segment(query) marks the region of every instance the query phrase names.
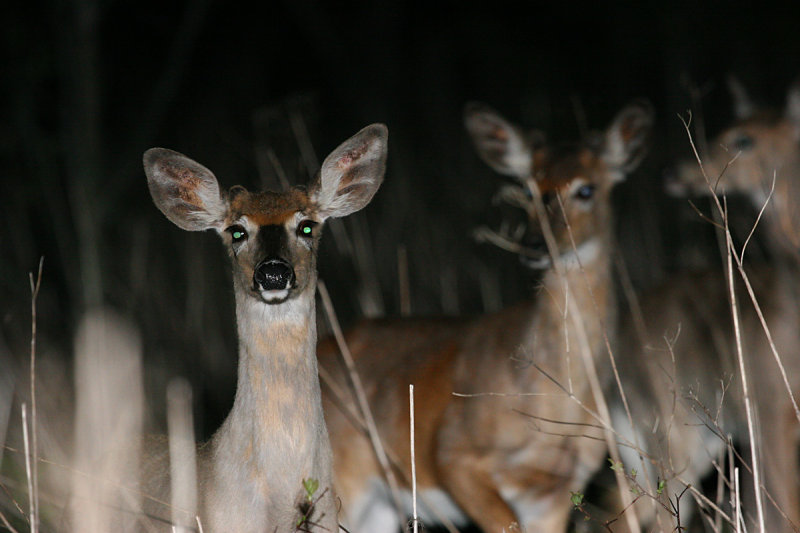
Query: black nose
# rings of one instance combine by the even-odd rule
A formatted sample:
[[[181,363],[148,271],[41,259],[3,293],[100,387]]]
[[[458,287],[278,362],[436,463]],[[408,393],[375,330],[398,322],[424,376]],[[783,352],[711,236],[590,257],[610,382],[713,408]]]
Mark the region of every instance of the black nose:
[[[540,253],[547,253],[547,247],[545,239],[542,234],[531,233],[527,233],[523,236],[521,244],[523,245],[523,247],[535,252]]]
[[[262,289],[267,291],[288,289],[294,284],[295,276],[293,269],[289,263],[281,259],[270,259],[261,262],[255,269],[254,274],[254,284]]]

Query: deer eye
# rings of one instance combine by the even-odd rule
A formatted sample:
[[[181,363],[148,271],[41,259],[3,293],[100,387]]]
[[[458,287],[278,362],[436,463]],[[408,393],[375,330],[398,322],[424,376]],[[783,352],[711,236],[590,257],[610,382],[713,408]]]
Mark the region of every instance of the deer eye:
[[[740,134],[733,140],[732,144],[733,148],[737,151],[746,151],[752,149],[755,144],[753,137],[747,134]]]
[[[233,243],[239,243],[244,241],[247,239],[248,235],[244,227],[240,225],[233,225],[225,230],[231,235]]]
[[[595,186],[590,184],[582,186],[578,188],[574,195],[577,198],[583,200],[588,200],[592,198],[594,194],[595,190]]]
[[[311,220],[302,220],[298,226],[297,231],[298,236],[309,238],[313,237],[314,232],[313,229],[317,224],[317,223]]]

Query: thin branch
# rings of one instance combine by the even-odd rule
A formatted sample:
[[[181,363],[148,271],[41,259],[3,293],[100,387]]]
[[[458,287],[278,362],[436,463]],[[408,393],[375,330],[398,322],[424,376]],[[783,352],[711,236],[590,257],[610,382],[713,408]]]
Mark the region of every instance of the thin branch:
[[[25,464],[27,479],[27,486],[29,498],[29,520],[31,533],[37,533],[37,525],[34,518],[35,514],[35,501],[33,489],[32,474],[31,459],[29,443],[29,435],[27,415],[27,406],[23,402],[21,407],[23,430],[23,436],[25,455]]]
[[[1,519],[4,525],[7,529],[8,529],[10,533],[18,533],[18,531],[10,524],[5,515],[1,512],[0,513],[0,521]]]
[[[724,224],[726,248],[726,272],[736,344],[736,352],[742,386],[749,438],[751,447],[751,457],[756,497],[757,518],[761,533],[765,531],[764,526],[765,522],[760,477],[760,471],[758,453],[758,443],[756,439],[748,380],[745,368],[742,345],[740,319],[735,290],[733,268],[735,249],[729,227],[727,206],[723,207],[713,188],[700,159],[699,155],[693,141],[689,124],[681,117],[688,136],[691,147],[705,179]],[[743,273],[740,260],[737,256],[738,272]]]
[[[32,490],[31,497],[33,502],[31,519],[33,532],[38,529],[39,517],[38,476],[38,461],[34,458],[38,458],[36,389],[35,385],[36,365],[37,310],[36,304],[41,284],[44,258],[42,255],[39,262],[37,275],[35,281],[33,273],[29,273],[29,278],[31,293],[31,333],[30,356],[31,406],[31,452],[34,460],[32,466]]]
[[[393,470],[390,465],[369,405],[363,385],[354,363],[352,356],[339,324],[327,289],[323,281],[318,280],[318,289],[329,324],[333,332],[347,369],[361,413],[365,421],[370,439],[378,460],[382,468],[391,492],[398,514],[398,518],[401,528],[405,527],[398,483]]]
[[[410,418],[410,444],[411,464],[412,486],[412,505],[413,511],[412,515],[413,533],[418,533],[419,519],[417,509],[417,489],[416,474],[415,451],[415,426],[414,391],[414,385],[410,383],[409,388]]]

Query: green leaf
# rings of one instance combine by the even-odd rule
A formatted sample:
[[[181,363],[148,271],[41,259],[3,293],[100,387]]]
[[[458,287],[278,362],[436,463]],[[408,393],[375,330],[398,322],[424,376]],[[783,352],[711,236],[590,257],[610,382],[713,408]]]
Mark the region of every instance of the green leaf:
[[[584,500],[584,495],[580,492],[574,492],[570,491],[570,499],[572,503],[575,507],[579,507],[583,504]]]
[[[319,487],[319,481],[313,478],[303,479],[303,485],[306,492],[306,497],[310,502],[313,498],[314,494],[315,494]]]

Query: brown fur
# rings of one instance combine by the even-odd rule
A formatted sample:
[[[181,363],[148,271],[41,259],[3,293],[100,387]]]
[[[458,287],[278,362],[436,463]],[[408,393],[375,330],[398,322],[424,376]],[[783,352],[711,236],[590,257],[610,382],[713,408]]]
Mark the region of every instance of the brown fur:
[[[294,189],[281,193],[251,193],[240,187],[233,187],[226,196],[220,195],[216,178],[209,170],[179,153],[157,148],[146,151],[144,161],[150,192],[157,207],[178,226],[191,231],[215,229],[228,249],[232,265],[239,343],[239,370],[236,396],[231,412],[209,442],[197,448],[199,512],[205,531],[290,533],[295,531],[334,532],[338,529],[336,502],[331,479],[331,450],[323,416],[315,350],[316,342],[315,301],[318,230],[310,238],[297,234],[304,220],[320,225],[329,217],[343,217],[366,206],[380,185],[385,168],[387,132],[385,126],[376,124],[366,127],[331,153],[324,161],[322,171],[307,190]],[[171,527],[169,458],[166,439],[151,439],[144,442],[145,453],[143,483],[148,514],[160,526]],[[234,242],[230,230],[232,224],[241,225],[246,232]],[[355,196],[339,187],[345,178],[359,191]],[[304,484],[312,479],[318,483],[318,490],[309,496]]]
[[[726,445],[721,438],[728,434],[743,448],[745,461],[750,464],[749,439],[740,372],[737,361],[726,276],[721,269],[711,272],[680,275],[642,297],[643,316],[647,324],[646,338],[640,339],[631,320],[623,320],[619,353],[624,362],[623,377],[644,447],[651,454],[659,477],[669,482],[663,498],[675,498],[687,482],[697,487],[701,478],[710,471],[717,452]],[[782,209],[796,209],[796,198],[786,193],[795,189],[800,178],[800,155],[798,129],[800,119],[789,111],[778,120],[773,113],[743,117],[710,142],[710,153],[701,156],[706,173],[719,192],[748,194],[757,210],[762,207],[773,173],[777,171],[776,195],[767,209],[762,224],[768,239],[771,264],[745,268],[787,372],[794,395],[800,395],[800,291],[797,256],[783,223]],[[737,306],[741,313],[742,353],[751,396],[762,469],[762,484],[776,501],[777,507],[764,495],[765,532],[793,531],[800,523],[797,448],[800,427],[764,331],[738,273],[734,272]],[[711,194],[696,161],[682,161],[675,180],[667,185],[676,194]],[[748,521],[756,519],[751,477],[744,472],[741,482]],[[658,506],[661,531],[672,531],[675,518]],[[691,499],[686,495],[682,504],[684,526],[690,518]],[[654,521],[652,506],[646,505],[639,509],[640,515]],[[744,135],[753,143],[735,146]],[[664,338],[675,339],[671,353]],[[659,431],[650,431],[660,419]]]
[[[407,447],[409,437],[408,384],[416,385],[415,416],[417,484],[424,498],[432,490],[442,492],[487,533],[508,530],[515,522],[530,532],[565,530],[570,509],[569,490],[579,490],[605,459],[605,442],[591,417],[546,375],[550,375],[590,409],[596,408],[580,349],[579,336],[571,317],[579,313],[596,365],[605,354],[603,333],[614,325],[614,295],[610,288],[608,248],[611,223],[608,204],[614,181],[601,149],[588,157],[579,151],[538,152],[529,159],[536,162],[521,179],[534,175],[539,189],[548,194],[545,209],[560,251],[554,253],[566,266],[563,277],[551,268],[546,270],[536,297],[500,312],[471,319],[365,321],[346,334],[383,442],[398,461],[398,475],[405,480],[410,469]],[[324,394],[326,417],[334,449],[335,484],[350,522],[344,524],[354,533],[381,533],[395,530],[397,521],[378,487],[383,476],[368,441],[330,392]],[[478,129],[490,137],[486,150],[478,138],[479,153],[496,169],[510,168],[506,161],[518,161],[526,155],[502,150],[528,150],[518,131],[481,106]],[[341,385],[346,381],[336,362],[336,345],[327,340],[317,349],[321,363]],[[585,202],[573,196],[576,183],[595,185],[595,197]],[[647,108],[630,108],[625,111],[640,118],[640,133],[645,136],[651,119]],[[585,272],[578,268],[565,218],[569,221]],[[597,246],[596,254],[587,252],[581,245]],[[529,212],[537,226],[536,210],[531,206]],[[497,147],[496,140],[508,141],[508,147]],[[481,393],[498,393],[502,395],[482,397]],[[479,397],[459,397],[455,392]]]

